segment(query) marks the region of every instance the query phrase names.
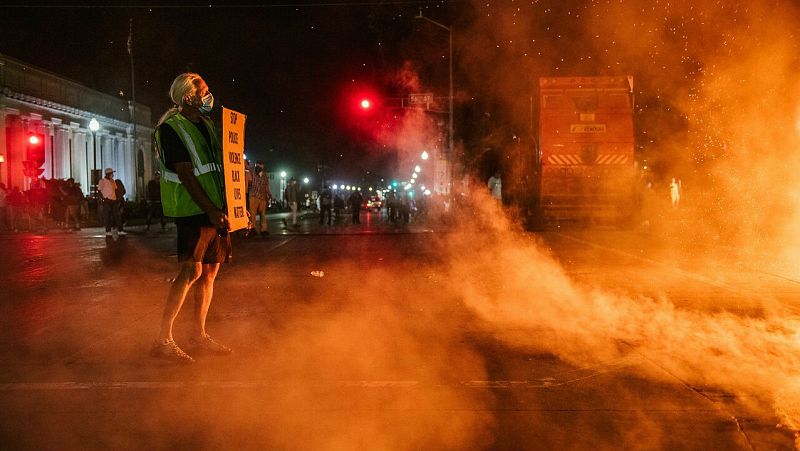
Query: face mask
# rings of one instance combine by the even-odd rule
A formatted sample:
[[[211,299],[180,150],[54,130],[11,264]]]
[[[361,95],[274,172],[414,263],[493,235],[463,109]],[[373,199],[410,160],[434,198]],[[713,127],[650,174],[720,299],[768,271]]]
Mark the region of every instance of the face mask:
[[[214,103],[214,99],[213,95],[209,92],[206,96],[202,97],[202,105],[197,109],[202,113],[207,113],[211,112]]]

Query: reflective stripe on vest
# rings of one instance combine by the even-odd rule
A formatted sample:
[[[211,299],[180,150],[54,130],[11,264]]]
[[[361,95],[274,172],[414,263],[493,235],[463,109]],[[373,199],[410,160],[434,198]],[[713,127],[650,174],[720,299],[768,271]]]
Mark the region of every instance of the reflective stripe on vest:
[[[193,170],[194,175],[198,176],[214,171],[219,172],[223,172],[222,165],[214,163],[209,163],[199,167],[195,167]],[[169,170],[164,167],[162,178],[165,178],[169,181],[174,183],[181,184],[178,174]]]

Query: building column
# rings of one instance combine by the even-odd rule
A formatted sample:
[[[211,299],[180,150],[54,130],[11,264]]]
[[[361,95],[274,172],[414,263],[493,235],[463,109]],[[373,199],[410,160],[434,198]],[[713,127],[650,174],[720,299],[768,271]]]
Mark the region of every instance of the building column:
[[[9,160],[7,148],[6,130],[7,124],[6,125],[7,112],[1,102],[0,105],[0,183],[4,183],[10,190],[9,173],[8,175]]]

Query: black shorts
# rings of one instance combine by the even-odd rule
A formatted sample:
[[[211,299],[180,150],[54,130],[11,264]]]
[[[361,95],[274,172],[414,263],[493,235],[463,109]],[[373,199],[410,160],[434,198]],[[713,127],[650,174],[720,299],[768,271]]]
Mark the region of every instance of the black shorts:
[[[230,262],[232,257],[232,250],[230,236],[227,232],[222,237],[217,229],[211,225],[207,218],[203,221],[196,217],[175,218],[177,233],[177,253],[179,262],[190,261],[207,264]]]

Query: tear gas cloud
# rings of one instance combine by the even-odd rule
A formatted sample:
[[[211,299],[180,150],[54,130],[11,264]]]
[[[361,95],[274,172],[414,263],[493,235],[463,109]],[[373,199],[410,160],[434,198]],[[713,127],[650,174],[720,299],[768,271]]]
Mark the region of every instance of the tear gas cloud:
[[[800,101],[797,32],[800,16],[796,3],[763,1],[729,2],[705,1],[695,2],[589,1],[581,2],[475,2],[474,15],[457,36],[461,82],[466,88],[500,100],[505,107],[505,120],[521,133],[530,129],[529,98],[538,76],[634,75],[638,160],[646,160],[645,180],[653,182],[655,198],[668,198],[668,181],[673,177],[683,180],[683,228],[671,238],[687,240],[686,247],[707,243],[734,248],[751,258],[779,253],[785,256],[783,270],[797,273],[797,178],[792,176],[800,164],[798,145]],[[666,202],[647,214],[652,218],[662,216]],[[660,221],[650,221],[657,230]]]
[[[734,250],[758,265],[779,253],[784,259],[775,269],[797,275],[798,181],[793,175],[800,166],[798,147],[798,45],[794,37],[800,23],[797,6],[789,2],[586,2],[475,3],[476,16],[458,42],[468,86],[502,100],[508,117],[518,129],[528,130],[527,97],[537,76],[635,75],[637,103],[636,117],[640,150],[656,171],[646,175],[667,199],[666,181],[671,177],[683,179],[682,222],[653,221],[652,235],[667,235],[677,250],[703,244],[723,250]],[[756,319],[724,313],[711,314],[677,308],[671,299],[613,295],[602,288],[578,285],[531,240],[520,236],[508,222],[486,223],[493,233],[453,237],[450,266],[459,283],[451,287],[483,318],[501,330],[525,328],[555,330],[558,343],[540,343],[537,337],[508,336],[509,342],[541,348],[577,365],[621,354],[619,343],[661,363],[689,384],[707,384],[768,400],[789,427],[800,427],[800,387],[796,376],[800,370],[800,318],[780,311],[768,311],[765,318]],[[681,230],[660,229],[662,223]],[[475,205],[492,204],[486,198]],[[689,253],[676,259],[695,258]]]
[[[780,249],[788,265],[779,269],[790,272],[800,243],[794,233],[800,219],[796,206],[800,184],[792,175],[800,165],[798,146],[798,45],[793,37],[800,24],[797,7],[785,2],[681,2],[673,3],[589,1],[585,2],[482,2],[473,4],[475,14],[458,26],[457,51],[464,88],[498,100],[505,106],[504,116],[519,130],[528,130],[530,118],[528,99],[537,76],[635,75],[636,112],[640,157],[647,158],[652,171],[644,175],[667,198],[666,181],[673,177],[683,180],[682,221],[662,221],[664,212],[648,211],[653,236],[668,236],[677,251],[699,245],[737,250],[744,257],[772,256]],[[525,339],[507,337],[511,342],[543,347],[565,360],[578,364],[620,355],[619,342],[667,366],[672,373],[693,384],[708,384],[768,400],[791,428],[799,427],[800,388],[797,381],[800,319],[774,310],[758,320],[725,313],[711,314],[679,309],[667,298],[622,297],[574,282],[558,265],[505,224],[489,223],[494,233],[455,235],[448,251],[453,293],[499,330],[525,328],[554,330],[559,345],[537,343],[535,335]],[[436,144],[429,120],[411,115],[399,134],[388,137],[403,156],[427,141]],[[482,195],[472,192],[474,209],[492,203]],[[697,258],[692,252],[674,259]],[[497,261],[502,261],[502,277],[497,272]],[[521,173],[505,167],[505,175]],[[406,76],[419,87],[419,78]]]

